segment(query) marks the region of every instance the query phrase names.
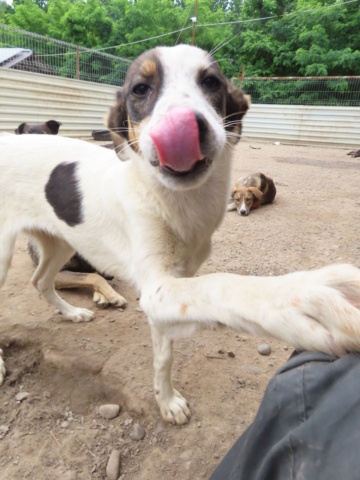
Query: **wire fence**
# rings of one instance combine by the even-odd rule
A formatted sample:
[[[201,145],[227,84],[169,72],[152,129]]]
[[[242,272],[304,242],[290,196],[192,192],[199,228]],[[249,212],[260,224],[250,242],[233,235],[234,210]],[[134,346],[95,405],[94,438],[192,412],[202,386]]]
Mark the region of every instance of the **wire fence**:
[[[130,60],[43,36],[0,24],[0,67],[17,69],[57,76],[119,86],[123,85]],[[360,76],[348,77],[254,77],[232,78],[234,84],[242,87],[245,92],[250,95],[253,104],[263,104],[345,106],[360,106]]]
[[[0,24],[0,67],[17,69],[56,76],[119,86],[123,85],[130,60],[61,41]]]
[[[335,77],[248,77],[231,79],[234,84],[241,87],[247,94],[251,95],[251,102],[256,104],[308,105],[321,106],[348,106],[353,107],[360,106],[360,76],[351,76],[343,77],[337,76]]]

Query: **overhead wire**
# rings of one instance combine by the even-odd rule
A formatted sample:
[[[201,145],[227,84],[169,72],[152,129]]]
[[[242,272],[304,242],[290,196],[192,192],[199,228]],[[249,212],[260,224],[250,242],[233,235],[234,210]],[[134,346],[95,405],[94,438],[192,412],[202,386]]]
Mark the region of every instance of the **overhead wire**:
[[[178,43],[182,32],[188,28],[185,28],[185,24],[188,20],[190,15],[191,10],[195,1],[196,0],[192,0],[192,2],[189,8],[184,21],[182,29],[181,29],[177,39],[175,43],[176,46]]]
[[[334,8],[353,3],[359,2],[360,0],[347,0],[347,1],[330,5],[325,5],[312,9],[298,10],[280,15],[275,15],[257,18],[214,23],[208,24],[197,24],[197,28],[218,27],[227,25],[238,24],[242,24],[262,21],[287,17],[291,16],[295,16],[299,14],[316,12],[320,10],[324,10],[330,8]],[[116,48],[120,48],[129,46],[140,43],[149,41],[167,36],[173,35],[180,32],[178,40],[182,32],[193,28],[193,26],[185,27],[184,28],[185,22],[182,28],[177,30],[135,41],[107,47],[103,47],[95,49],[95,51],[102,51]],[[225,44],[232,40],[240,34],[235,35],[228,41]]]

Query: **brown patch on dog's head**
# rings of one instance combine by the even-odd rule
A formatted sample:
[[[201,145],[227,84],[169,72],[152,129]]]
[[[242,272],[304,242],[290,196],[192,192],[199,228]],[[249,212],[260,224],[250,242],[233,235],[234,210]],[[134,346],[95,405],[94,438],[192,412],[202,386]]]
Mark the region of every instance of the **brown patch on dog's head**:
[[[242,131],[242,119],[245,114],[250,107],[251,101],[250,96],[247,95],[240,89],[235,88],[234,85],[227,81],[228,87],[226,102],[225,127],[227,131],[231,133],[230,140],[232,144],[236,144],[240,140],[240,136]]]
[[[157,73],[157,66],[156,62],[152,59],[148,59],[144,61],[144,62],[141,66],[140,72],[143,77],[149,78],[153,77],[158,74]]]
[[[124,86],[117,92],[115,106],[111,108],[107,120],[107,125],[111,132],[112,138],[116,148],[123,146],[124,142],[129,141],[131,146],[135,151],[139,151],[138,139],[141,131],[142,124],[146,122],[152,111],[161,87],[163,74],[161,64],[156,49],[144,53],[137,58],[131,65],[128,70],[125,81]]]
[[[116,149],[121,148],[124,142],[129,139],[128,134],[128,119],[125,101],[125,96],[123,92],[123,87],[117,91],[116,95],[115,106],[111,107],[105,123],[110,130],[111,135],[115,148]]]

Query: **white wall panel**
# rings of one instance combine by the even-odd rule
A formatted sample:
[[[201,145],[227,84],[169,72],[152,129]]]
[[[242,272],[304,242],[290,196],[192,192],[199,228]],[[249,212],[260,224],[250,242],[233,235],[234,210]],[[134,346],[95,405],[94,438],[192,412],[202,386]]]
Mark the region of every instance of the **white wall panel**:
[[[360,148],[360,107],[332,107],[310,106],[267,105],[253,104],[243,120],[243,136],[250,139],[257,139],[263,141],[279,141],[285,143],[323,145],[345,147],[355,147]]]
[[[61,122],[60,134],[65,136],[80,137],[90,137],[92,130],[104,129],[104,118],[110,108],[114,103],[117,87],[95,83],[50,76],[16,70],[0,68],[0,131],[13,132],[18,125],[24,122],[35,123],[53,119]]]
[[[61,135],[77,137],[90,137],[92,131],[104,128],[104,118],[108,111],[109,107],[113,105],[117,88],[113,86],[56,77],[9,69],[0,68],[0,131],[12,132],[22,122],[40,122],[52,119],[62,122]],[[285,143],[325,145],[360,148],[360,107],[326,107],[253,104],[244,119],[243,135],[247,138],[265,141],[279,141]]]

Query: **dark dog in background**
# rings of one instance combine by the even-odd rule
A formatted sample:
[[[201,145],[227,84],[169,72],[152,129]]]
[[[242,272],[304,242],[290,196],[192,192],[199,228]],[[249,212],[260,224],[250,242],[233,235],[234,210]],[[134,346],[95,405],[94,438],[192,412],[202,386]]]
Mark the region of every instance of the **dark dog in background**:
[[[228,206],[228,211],[236,210],[241,215],[245,216],[249,214],[251,209],[259,208],[262,205],[272,203],[276,194],[276,188],[272,179],[261,173],[255,173],[257,174],[252,174],[245,178],[237,180],[231,192],[231,202]]]
[[[57,135],[60,129],[61,123],[55,120],[50,120],[43,123],[23,123],[18,126],[15,130],[15,135],[30,134],[38,134]]]
[[[347,155],[350,155],[355,158],[356,157],[360,157],[360,149],[358,150],[354,150],[347,153]]]

